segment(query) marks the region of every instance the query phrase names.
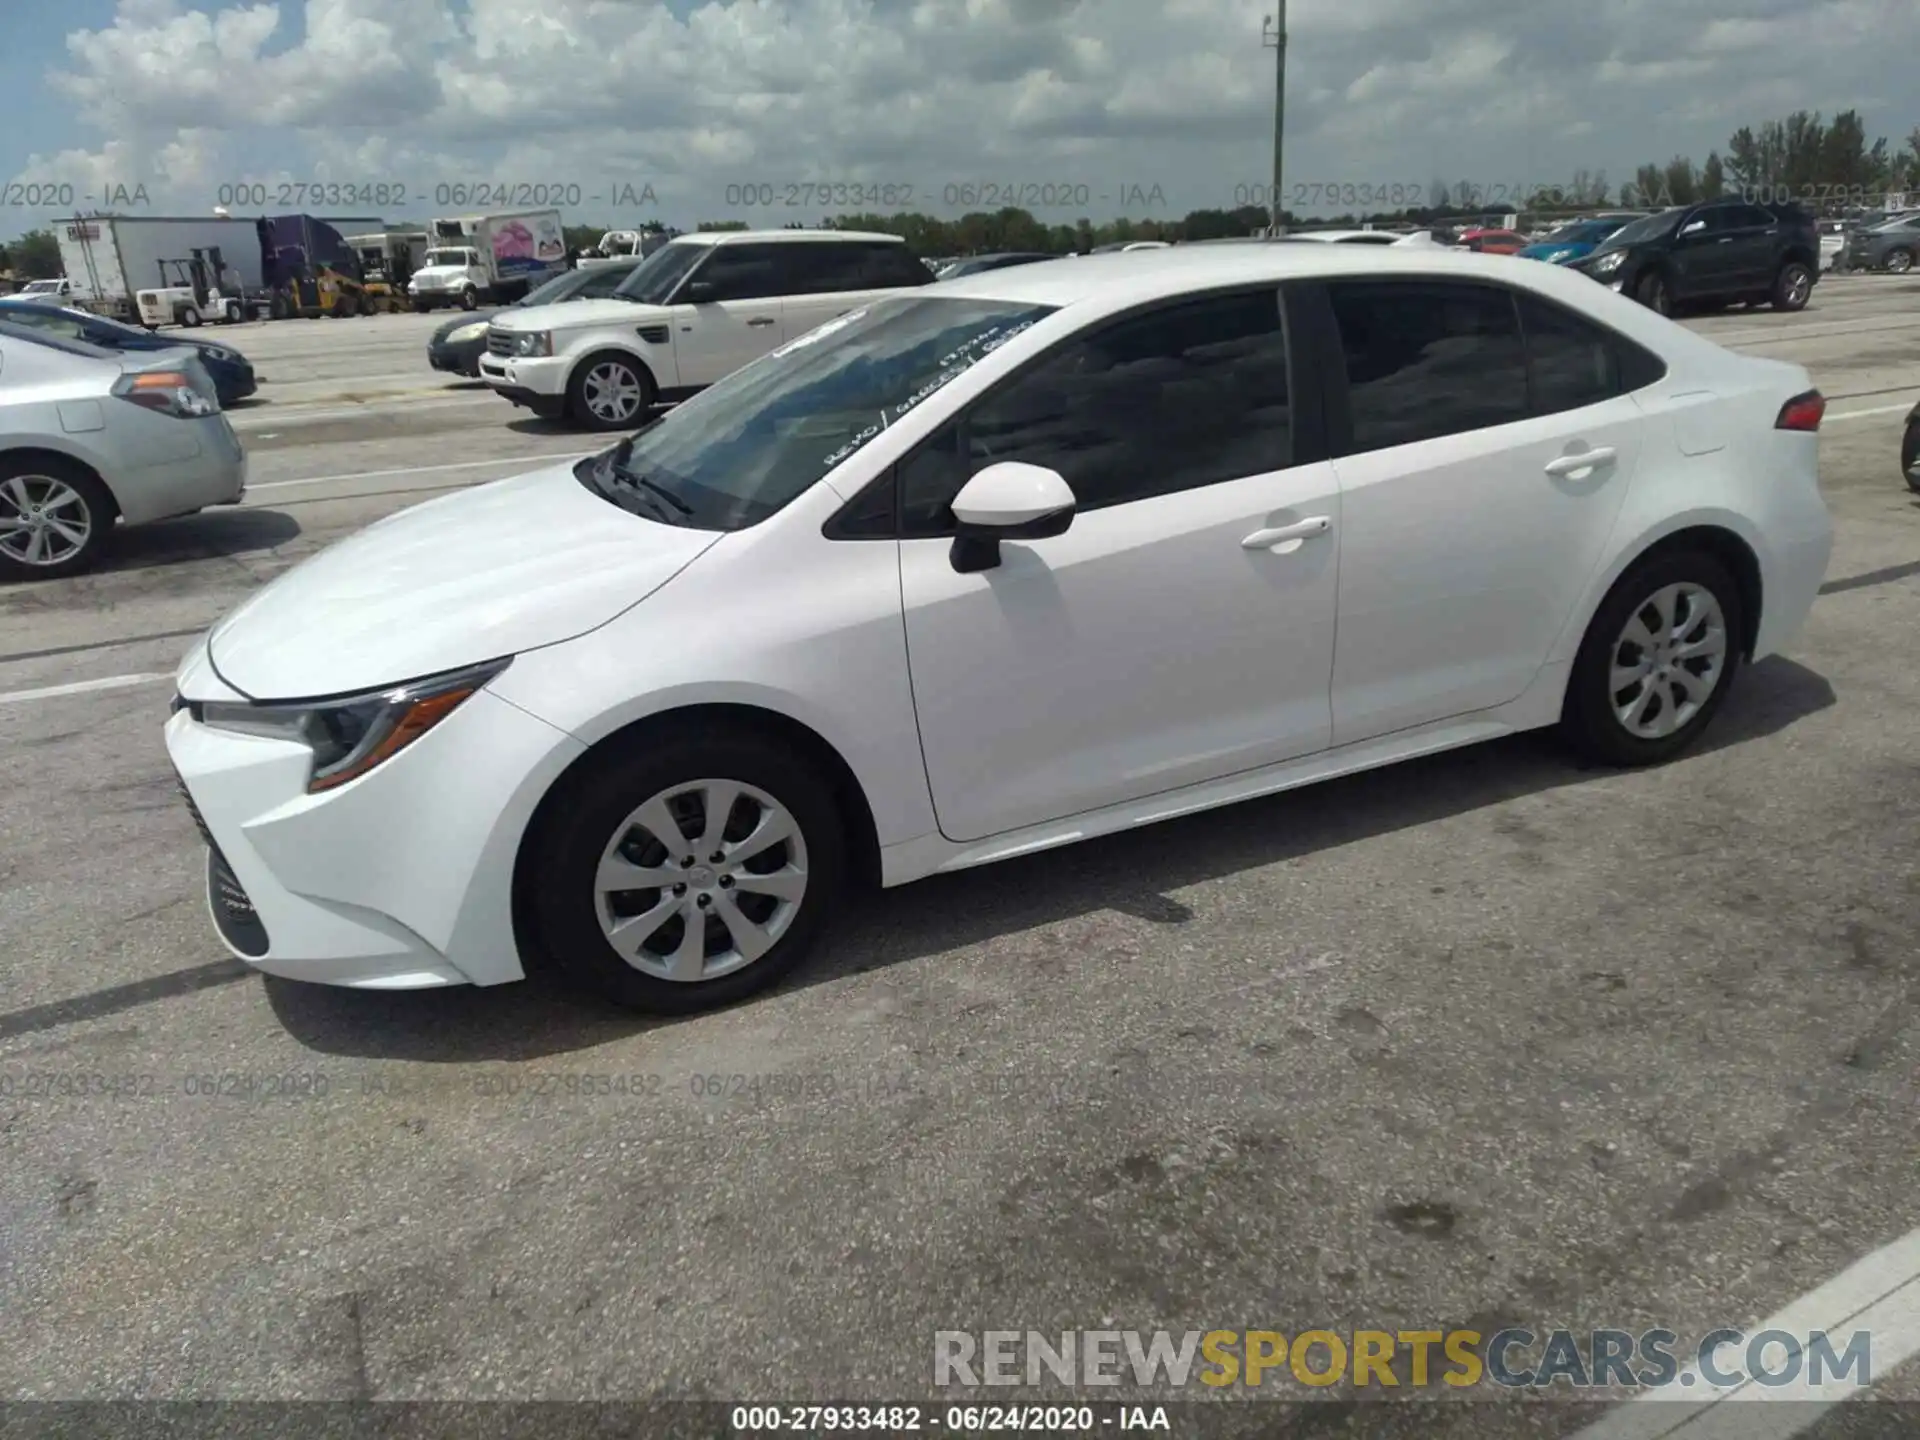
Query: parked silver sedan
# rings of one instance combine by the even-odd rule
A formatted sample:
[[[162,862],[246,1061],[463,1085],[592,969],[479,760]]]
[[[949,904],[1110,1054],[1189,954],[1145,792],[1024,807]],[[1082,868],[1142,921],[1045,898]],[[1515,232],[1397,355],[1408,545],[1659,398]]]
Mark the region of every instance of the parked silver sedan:
[[[0,581],[49,579],[78,573],[92,567],[117,524],[139,524],[240,501],[244,492],[246,461],[241,443],[219,406],[214,384],[190,350],[122,353],[0,321]]]

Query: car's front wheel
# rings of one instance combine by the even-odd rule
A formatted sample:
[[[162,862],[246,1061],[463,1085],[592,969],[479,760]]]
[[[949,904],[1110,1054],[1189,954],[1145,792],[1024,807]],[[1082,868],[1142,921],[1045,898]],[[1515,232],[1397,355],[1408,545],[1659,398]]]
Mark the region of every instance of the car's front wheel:
[[[652,379],[636,362],[620,354],[594,354],[575,368],[568,385],[567,408],[574,421],[596,431],[609,431],[636,426],[655,402]]]
[[[1913,251],[1903,248],[1895,248],[1886,255],[1884,262],[1885,268],[1890,272],[1900,274],[1908,273],[1914,266],[1915,256]]]
[[[847,847],[833,787],[806,755],[754,729],[705,726],[669,733],[586,762],[549,800],[524,849],[521,891],[535,962],[619,1005],[652,1013],[688,1013],[737,1001],[774,983],[803,959],[840,897]]]
[[[1692,745],[1710,723],[1740,665],[1743,616],[1739,588],[1721,561],[1704,552],[1677,551],[1653,556],[1633,568],[1615,584],[1593,618],[1578,653],[1563,706],[1562,730],[1579,751],[1600,763],[1622,766],[1650,765],[1673,758]]]
[[[0,456],[0,579],[17,580],[55,579],[89,570],[110,536],[117,512],[112,496],[97,476],[76,463],[55,456]]]
[[[1671,290],[1664,276],[1657,272],[1652,272],[1643,277],[1635,287],[1635,298],[1643,305],[1661,315],[1671,315],[1673,306]]]

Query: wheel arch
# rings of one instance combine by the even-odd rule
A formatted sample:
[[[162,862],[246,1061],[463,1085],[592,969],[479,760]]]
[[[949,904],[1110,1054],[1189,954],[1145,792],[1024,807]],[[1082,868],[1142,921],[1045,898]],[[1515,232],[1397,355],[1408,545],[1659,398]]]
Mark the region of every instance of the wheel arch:
[[[575,379],[585,367],[602,357],[615,356],[633,363],[643,373],[657,398],[660,388],[659,378],[646,358],[618,341],[610,340],[597,341],[587,348],[570,364],[567,372],[566,387],[570,394]]]
[[[725,728],[775,737],[814,760],[827,777],[847,829],[849,876],[863,889],[879,888],[881,869],[878,829],[867,795],[855,772],[839,750],[816,729],[793,716],[763,705],[733,701],[678,704],[629,721],[592,741],[549,785],[523,828],[515,849],[510,900],[517,946],[523,956],[538,957],[537,941],[528,922],[528,892],[538,837],[556,807],[565,802],[569,788],[612,751],[643,745],[664,734],[694,728]]]
[[[1659,555],[1695,550],[1709,554],[1727,568],[1738,586],[1741,614],[1740,652],[1749,659],[1757,643],[1765,594],[1762,568],[1754,544],[1732,524],[1717,516],[1683,517],[1667,529],[1644,536],[1625,552],[1625,557],[1601,576],[1557,650],[1570,662],[1578,652],[1595,617],[1622,579],[1645,561]]]
[[[7,447],[0,450],[0,462],[12,462],[18,459],[58,462],[79,467],[84,470],[98,483],[108,496],[113,513],[106,517],[109,523],[117,520],[122,512],[119,499],[112,486],[92,457],[79,450],[54,443],[45,437],[36,437],[32,443]]]

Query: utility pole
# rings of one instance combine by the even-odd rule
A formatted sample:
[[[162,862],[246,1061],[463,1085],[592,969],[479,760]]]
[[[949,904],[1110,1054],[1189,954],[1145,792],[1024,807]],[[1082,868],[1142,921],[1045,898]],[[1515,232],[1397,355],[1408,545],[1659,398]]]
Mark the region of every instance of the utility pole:
[[[1263,19],[1262,45],[1276,49],[1275,98],[1273,130],[1272,185],[1270,210],[1272,233],[1277,237],[1283,229],[1283,180],[1287,26],[1287,0],[1277,0],[1277,16]]]

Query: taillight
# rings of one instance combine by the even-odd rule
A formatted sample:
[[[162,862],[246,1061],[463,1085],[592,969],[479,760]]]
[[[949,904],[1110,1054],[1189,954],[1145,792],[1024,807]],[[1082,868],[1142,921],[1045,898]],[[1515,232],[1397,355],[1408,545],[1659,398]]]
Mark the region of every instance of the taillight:
[[[199,418],[218,413],[217,398],[202,392],[188,373],[177,371],[147,371],[124,376],[113,387],[114,393],[122,398],[149,409],[178,418]]]
[[[1776,429],[1813,433],[1819,432],[1827,402],[1818,390],[1806,392],[1787,401],[1783,406],[1776,421]]]

